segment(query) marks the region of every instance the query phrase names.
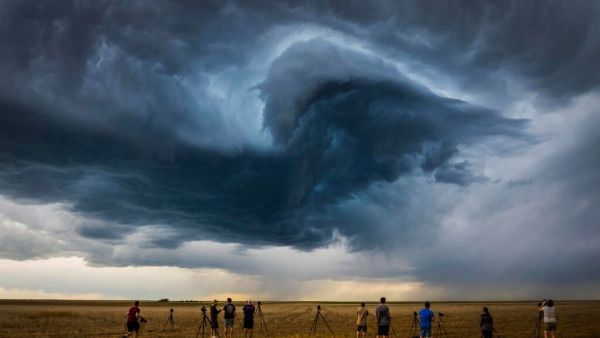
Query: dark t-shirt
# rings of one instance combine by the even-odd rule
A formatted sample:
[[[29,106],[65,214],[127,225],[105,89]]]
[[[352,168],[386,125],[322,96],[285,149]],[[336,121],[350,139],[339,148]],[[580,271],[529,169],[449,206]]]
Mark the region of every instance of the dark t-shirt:
[[[388,306],[384,304],[380,304],[376,309],[376,316],[378,324],[378,326],[389,326],[390,324],[390,318],[391,318]]]
[[[231,319],[235,318],[235,305],[234,305],[231,303],[227,303],[223,308],[224,314],[224,318],[227,319]]]
[[[137,314],[141,313],[140,312],[140,308],[136,306],[132,306],[128,311],[127,318],[127,322],[137,322]]]
[[[218,319],[218,314],[221,310],[218,309],[216,304],[214,304],[210,306],[210,312],[211,320],[213,323],[217,321]]]
[[[252,304],[247,304],[243,306],[244,317],[244,321],[248,321],[253,320],[253,318],[255,311],[255,306]]]
[[[481,315],[481,317],[480,326],[482,331],[492,331],[493,325],[493,321],[492,317],[489,313],[485,313]]]

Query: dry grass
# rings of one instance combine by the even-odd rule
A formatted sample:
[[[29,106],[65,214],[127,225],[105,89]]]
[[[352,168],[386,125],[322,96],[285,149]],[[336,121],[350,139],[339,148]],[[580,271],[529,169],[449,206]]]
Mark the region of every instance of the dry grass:
[[[99,301],[7,301],[0,301],[0,337],[20,338],[25,337],[119,337],[124,333],[125,312],[129,306],[129,302]],[[149,320],[143,329],[141,337],[194,337],[201,317],[200,303],[168,303],[142,302],[142,314]],[[264,303],[263,311],[272,337],[307,337],[310,326],[316,314],[316,303],[296,302],[292,303]],[[558,337],[600,337],[600,302],[557,302],[557,312],[559,323]],[[504,337],[526,338],[531,337],[536,317],[536,306],[532,303],[505,302],[501,303],[486,303],[494,317],[498,332]],[[450,337],[479,337],[478,326],[478,319],[483,303],[433,303],[432,310],[447,314],[444,318],[446,328]],[[355,337],[355,312],[356,304],[340,303],[322,303],[323,313],[335,333],[335,337]],[[408,303],[390,304],[394,327],[398,337],[407,337],[412,312],[420,308],[420,304]],[[174,315],[177,331],[173,333],[161,333],[171,307],[175,309]],[[369,336],[373,337],[376,329],[373,316],[369,316]],[[325,326],[320,322],[319,329],[321,338],[326,336]],[[236,324],[236,337],[244,337]],[[376,304],[367,304],[372,313]],[[259,330],[254,337],[263,337]]]

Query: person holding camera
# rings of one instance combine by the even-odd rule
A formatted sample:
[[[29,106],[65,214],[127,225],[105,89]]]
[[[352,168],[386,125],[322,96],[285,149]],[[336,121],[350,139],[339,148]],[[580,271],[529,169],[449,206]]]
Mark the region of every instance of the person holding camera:
[[[127,316],[127,334],[123,338],[130,337],[135,331],[135,337],[138,337],[140,326],[140,322],[146,322],[145,318],[143,318],[140,314],[141,311],[139,305],[139,301],[135,301],[133,306],[128,309]]]
[[[484,313],[480,315],[480,327],[482,335],[483,338],[492,338],[493,336],[493,319],[487,307],[484,307],[483,310]]]
[[[218,303],[219,302],[215,299],[210,307],[210,311],[211,331],[211,336],[217,336],[218,334],[218,313],[222,311],[217,308]]]
[[[386,298],[381,296],[380,301],[380,305],[376,309],[376,317],[378,328],[377,338],[389,338],[389,330],[391,323],[391,317],[388,306],[386,304]]]
[[[427,300],[424,305],[424,308],[419,311],[420,328],[421,330],[420,337],[423,338],[427,337],[431,337],[431,324],[434,320],[434,314],[430,309],[430,304]]]
[[[555,313],[555,309],[553,300],[549,299],[548,301],[544,300],[540,306],[539,311],[543,313],[544,325],[544,338],[555,338],[555,333],[557,326],[557,322]]]

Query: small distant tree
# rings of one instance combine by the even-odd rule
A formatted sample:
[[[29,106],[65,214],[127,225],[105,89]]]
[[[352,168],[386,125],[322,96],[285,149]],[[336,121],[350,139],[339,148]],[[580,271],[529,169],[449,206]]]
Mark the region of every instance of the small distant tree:
[[[169,302],[169,299],[167,298],[162,298],[164,299],[160,299],[159,302]]]

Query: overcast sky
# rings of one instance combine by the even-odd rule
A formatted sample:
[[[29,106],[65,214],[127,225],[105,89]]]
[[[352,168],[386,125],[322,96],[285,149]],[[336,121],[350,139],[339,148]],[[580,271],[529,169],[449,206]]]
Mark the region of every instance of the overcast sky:
[[[0,298],[144,298],[208,299],[230,295],[240,298],[285,299],[373,300],[385,294],[390,300],[600,298],[600,124],[600,4],[596,1],[463,1],[322,1],[309,4],[253,1],[4,1],[0,2],[0,224]]]

